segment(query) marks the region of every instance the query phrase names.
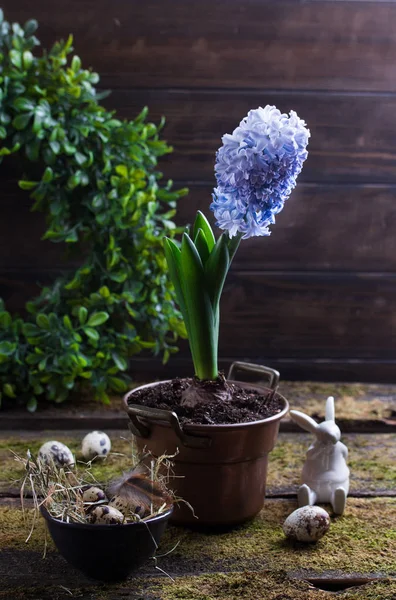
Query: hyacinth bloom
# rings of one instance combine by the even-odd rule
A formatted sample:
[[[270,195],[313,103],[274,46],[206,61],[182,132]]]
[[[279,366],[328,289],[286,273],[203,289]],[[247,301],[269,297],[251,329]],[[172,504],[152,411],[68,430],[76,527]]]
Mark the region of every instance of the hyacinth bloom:
[[[211,207],[216,217],[216,224],[233,238],[239,231],[244,239],[254,236],[265,236],[270,234],[269,228],[275,221],[275,215],[279,213],[296,184],[297,177],[308,154],[306,149],[310,133],[305,124],[293,110],[289,115],[281,113],[276,107],[270,105],[249,112],[232,134],[225,134],[222,139],[223,144],[217,152],[215,168],[217,187],[214,191]]]
[[[174,285],[179,306],[184,318],[197,380],[217,380],[218,374],[219,303],[226,276],[241,239],[270,235],[269,226],[275,222],[275,215],[279,213],[296,184],[297,177],[307,156],[307,145],[310,134],[303,121],[292,110],[289,116],[281,113],[275,106],[267,106],[249,112],[232,134],[225,134],[222,139],[223,144],[217,152],[215,170],[217,185],[214,191],[211,207],[215,215],[217,225],[224,231],[217,240],[206,217],[199,211],[189,234],[185,232],[181,244],[165,237],[165,253],[171,278]]]

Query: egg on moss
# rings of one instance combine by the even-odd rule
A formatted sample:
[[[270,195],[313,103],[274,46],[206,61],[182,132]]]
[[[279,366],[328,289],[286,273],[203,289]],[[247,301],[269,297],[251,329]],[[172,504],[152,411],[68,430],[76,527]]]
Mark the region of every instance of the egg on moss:
[[[287,537],[296,541],[305,542],[316,542],[326,534],[330,526],[330,516],[325,510],[318,506],[311,506],[307,505],[296,510],[288,516],[283,525],[283,531]]]
[[[82,442],[82,453],[85,460],[88,461],[92,460],[97,457],[98,458],[105,458],[109,453],[111,449],[111,441],[109,437],[106,433],[99,431],[92,431],[85,436]]]
[[[40,448],[38,452],[38,458],[41,462],[45,464],[49,464],[52,459],[56,465],[61,466],[71,466],[75,464],[75,460],[73,455],[70,449],[64,444],[55,440],[44,443]]]
[[[90,514],[90,523],[99,525],[103,524],[122,524],[124,520],[124,515],[120,511],[113,507],[105,505],[103,505],[95,508]]]

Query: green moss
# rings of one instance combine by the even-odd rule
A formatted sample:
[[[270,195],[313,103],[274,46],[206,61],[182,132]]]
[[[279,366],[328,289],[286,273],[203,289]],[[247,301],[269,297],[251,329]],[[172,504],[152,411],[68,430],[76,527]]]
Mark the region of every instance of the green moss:
[[[250,572],[225,574],[221,573],[191,577],[180,577],[173,584],[167,580],[160,586],[155,586],[153,590],[158,590],[162,600],[236,600],[249,598],[249,600],[297,600],[329,600],[334,594],[314,588],[305,581],[288,578],[283,572]],[[395,598],[396,583],[389,581],[385,581],[367,584],[354,589],[349,589],[342,594],[342,598],[346,600],[390,600]]]
[[[351,434],[342,437],[349,449],[349,464],[351,471],[351,493],[373,491],[394,490],[396,485],[396,434]],[[274,450],[270,456],[267,488],[269,492],[277,493],[297,487],[306,452],[313,438],[308,434],[280,434]],[[50,439],[57,439],[66,443],[79,459],[80,444],[83,434],[79,433],[72,435],[55,431],[40,433],[40,440],[25,433],[25,439],[8,438],[4,437],[0,439],[0,461],[1,465],[0,484],[0,491],[5,491],[11,487],[15,490],[24,474],[22,469],[15,460],[11,450],[21,456],[25,456],[27,448],[36,454],[43,441]],[[93,466],[93,474],[100,481],[104,482],[131,468],[133,461],[130,440],[122,438],[120,432],[110,432],[113,444],[112,452],[106,459],[95,462]]]
[[[94,584],[80,588],[73,588],[69,591],[61,586],[54,586],[4,589],[0,590],[0,598],[18,600],[34,600],[40,599],[64,600],[72,594],[74,598],[91,598],[97,600],[114,600],[114,598],[127,598],[131,600],[198,600],[264,600],[324,600],[331,600],[335,594],[314,588],[305,580],[289,578],[284,572],[257,572],[248,571],[241,573],[217,573],[206,575],[177,577],[173,582],[164,576],[146,579],[140,577],[131,579],[117,586]],[[382,580],[348,589],[339,596],[346,600],[394,600],[396,591],[396,583],[389,580]]]
[[[396,570],[394,559],[396,551],[396,531],[392,526],[396,519],[396,499],[388,498],[360,499],[349,498],[345,516],[334,518],[329,532],[319,543],[312,545],[293,543],[285,539],[281,527],[286,517],[297,507],[295,502],[283,500],[267,500],[264,509],[255,520],[231,532],[214,535],[169,528],[166,539],[169,543],[181,541],[173,556],[173,560],[186,558],[203,560],[208,562],[227,561],[231,568],[236,565],[241,568],[250,561],[257,560],[262,568],[271,569],[311,569],[321,572],[338,568],[346,572],[391,572]]]
[[[318,544],[308,545],[288,542],[284,537],[281,525],[290,512],[296,508],[295,502],[280,500],[267,500],[265,508],[257,518],[248,524],[229,532],[214,535],[172,527],[167,530],[162,545],[164,549],[169,549],[177,542],[181,542],[171,556],[171,563],[177,565],[174,571],[179,571],[184,561],[199,563],[201,568],[210,570],[217,569],[216,565],[227,564],[229,568],[251,568],[252,563],[257,564],[257,568],[290,570],[311,569],[320,572],[337,569],[347,572],[396,572],[394,557],[396,553],[396,499],[388,498],[349,499],[345,516],[334,518],[329,532]],[[43,551],[44,525],[42,518],[38,518],[32,539],[27,547],[25,541],[31,526],[32,511],[26,511],[25,522],[20,509],[2,506],[0,510],[0,544],[2,548],[25,549]]]
[[[64,443],[72,450],[78,460],[83,460],[80,451],[83,433],[68,434],[57,431],[40,432],[39,438],[28,433],[24,439],[2,437],[0,441],[0,462],[1,466],[0,485],[0,492],[13,487],[19,487],[20,482],[24,475],[24,471],[14,457],[13,452],[24,458],[28,449],[35,455],[44,441],[55,439]],[[112,451],[107,458],[94,461],[92,465],[92,474],[99,481],[106,482],[131,468],[134,462],[131,442],[127,432],[124,437],[118,432],[108,432],[112,440]]]
[[[396,393],[396,386],[387,386],[363,384],[350,384],[303,382],[281,382],[279,391],[288,399],[291,407],[301,409],[316,418],[324,418],[325,399],[330,395],[335,396],[336,417],[340,420],[350,419],[365,420],[381,419],[390,417],[392,412],[392,403]]]
[[[392,491],[396,488],[396,434],[351,434],[343,436],[344,443],[348,446],[349,452],[348,462],[351,472],[351,484],[350,493],[387,490]],[[280,434],[276,445],[270,456],[268,472],[267,491],[274,492],[284,489],[292,489],[298,485],[302,467],[304,463],[306,452],[313,439],[309,434]]]
[[[46,539],[48,543],[48,549],[55,549],[52,540],[46,534],[45,521],[39,516],[35,518],[33,509],[23,511],[19,508],[0,506],[0,546],[2,549],[11,548],[15,550],[35,550],[39,552],[44,552]],[[28,544],[26,541],[33,526],[33,531]]]

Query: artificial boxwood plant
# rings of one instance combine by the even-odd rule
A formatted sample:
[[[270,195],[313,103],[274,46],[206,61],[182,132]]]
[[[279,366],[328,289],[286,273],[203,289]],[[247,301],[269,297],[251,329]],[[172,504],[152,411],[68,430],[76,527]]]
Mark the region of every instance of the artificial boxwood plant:
[[[186,190],[172,191],[170,182],[161,185],[161,174],[156,171],[157,159],[172,150],[159,137],[160,127],[146,121],[146,109],[133,121],[120,120],[100,104],[103,94],[97,92],[98,74],[83,68],[77,55],[72,57],[72,38],[55,44],[50,51],[37,55],[36,21],[30,20],[23,26],[6,22],[0,14],[0,161],[12,161],[20,171],[19,187],[26,190],[33,202],[32,209],[46,214],[47,228],[44,239],[66,244],[69,254],[83,257],[76,271],[59,278],[26,305],[28,317],[11,316],[0,299],[0,396],[18,399],[34,410],[40,397],[56,402],[64,401],[77,384],[86,383],[96,398],[108,403],[108,391],[125,392],[128,380],[128,358],[146,348],[163,354],[165,361],[176,349],[177,335],[184,335],[184,324],[175,306],[162,245],[164,235],[173,238],[176,228],[172,220],[177,200]]]

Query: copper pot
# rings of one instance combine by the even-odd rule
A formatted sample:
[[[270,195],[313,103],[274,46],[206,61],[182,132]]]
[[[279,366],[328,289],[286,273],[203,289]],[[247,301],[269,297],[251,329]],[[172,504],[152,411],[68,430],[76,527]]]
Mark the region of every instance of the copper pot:
[[[284,403],[281,412],[266,419],[245,423],[217,425],[189,425],[181,428],[178,417],[175,412],[141,406],[133,403],[135,391],[159,385],[165,382],[157,382],[138,387],[126,394],[123,400],[123,405],[130,419],[130,428],[137,440],[138,448],[148,450],[155,456],[178,453],[174,460],[174,477],[170,483],[174,492],[193,506],[196,518],[185,503],[180,503],[172,515],[172,522],[187,525],[195,524],[224,526],[239,524],[255,516],[263,508],[266,484],[268,456],[275,444],[281,418],[288,413],[288,401],[276,392],[276,396]],[[257,384],[238,382],[242,387],[255,389],[264,395],[277,387],[280,373],[267,367],[238,362],[232,364],[227,379],[233,381],[232,376],[237,369],[256,373],[269,379],[269,388]]]

